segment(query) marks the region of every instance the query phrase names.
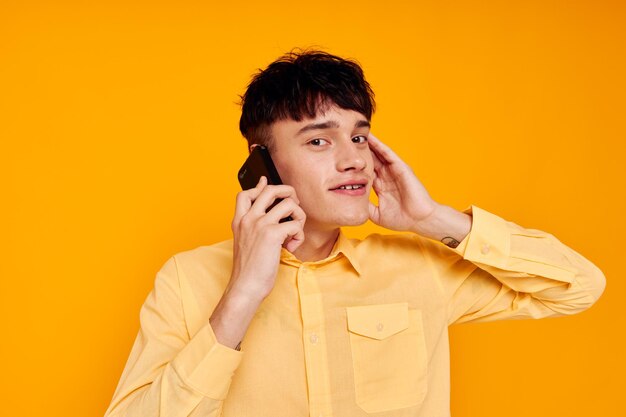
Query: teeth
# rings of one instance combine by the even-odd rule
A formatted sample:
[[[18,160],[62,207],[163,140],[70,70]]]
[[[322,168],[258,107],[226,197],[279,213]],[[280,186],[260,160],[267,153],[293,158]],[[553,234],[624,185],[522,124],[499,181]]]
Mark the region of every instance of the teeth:
[[[361,185],[347,185],[343,186],[341,186],[338,188],[344,190],[349,190],[361,188],[364,187]]]

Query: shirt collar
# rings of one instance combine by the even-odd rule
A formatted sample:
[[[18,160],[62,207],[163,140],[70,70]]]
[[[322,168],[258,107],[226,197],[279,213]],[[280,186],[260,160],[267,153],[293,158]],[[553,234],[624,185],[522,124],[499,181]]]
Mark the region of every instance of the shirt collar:
[[[324,259],[312,262],[303,262],[298,259],[290,252],[283,247],[281,251],[281,261],[290,265],[299,266],[302,264],[311,265],[322,265],[333,261],[341,254],[347,259],[358,275],[361,275],[361,269],[356,252],[356,249],[352,241],[346,237],[342,230],[340,228],[338,237],[329,255]]]

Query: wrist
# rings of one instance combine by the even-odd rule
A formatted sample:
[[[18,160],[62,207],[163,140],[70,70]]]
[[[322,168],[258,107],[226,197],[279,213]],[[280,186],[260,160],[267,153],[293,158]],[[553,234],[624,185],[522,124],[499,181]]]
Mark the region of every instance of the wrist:
[[[244,313],[250,311],[256,312],[265,297],[257,295],[252,291],[245,291],[235,287],[231,288],[227,288],[222,297],[219,304],[222,304],[224,310],[235,313]]]
[[[254,285],[255,282],[261,281],[256,277],[252,279],[245,278],[238,276],[232,276],[228,285],[224,293],[223,297],[228,299],[228,301],[237,305],[260,305],[267,296],[271,293],[271,289],[268,291],[258,285]]]
[[[228,347],[238,350],[237,348],[240,344],[252,320],[262,301],[255,298],[251,298],[233,291],[227,289],[208,320],[219,343]]]
[[[414,232],[428,238],[440,241],[450,247],[455,247],[470,233],[472,222],[472,217],[468,214],[459,211],[449,206],[438,204],[436,209],[425,219],[417,223]]]

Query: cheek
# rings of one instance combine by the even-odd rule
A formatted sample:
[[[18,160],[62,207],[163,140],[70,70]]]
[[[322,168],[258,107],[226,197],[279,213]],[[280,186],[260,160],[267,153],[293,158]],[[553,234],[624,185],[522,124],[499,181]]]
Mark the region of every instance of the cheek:
[[[301,193],[312,187],[311,180],[312,179],[316,178],[311,169],[310,164],[305,163],[295,164],[275,163],[277,169],[283,183],[293,186],[296,190],[297,193]]]
[[[294,185],[293,182],[294,177],[293,168],[291,165],[285,162],[288,161],[288,158],[281,158],[280,155],[273,155],[273,161],[275,166],[281,179],[284,184]]]

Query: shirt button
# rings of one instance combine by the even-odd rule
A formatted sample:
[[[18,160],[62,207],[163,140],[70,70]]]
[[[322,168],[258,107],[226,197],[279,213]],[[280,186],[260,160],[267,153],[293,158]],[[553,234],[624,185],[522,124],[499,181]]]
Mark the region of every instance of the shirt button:
[[[312,344],[316,344],[318,340],[318,336],[314,333],[312,335],[311,333],[310,340]]]
[[[485,255],[490,251],[490,245],[486,243],[482,245],[481,249],[481,253]]]
[[[379,332],[383,330],[384,326],[383,323],[378,323],[377,328],[377,329]]]

